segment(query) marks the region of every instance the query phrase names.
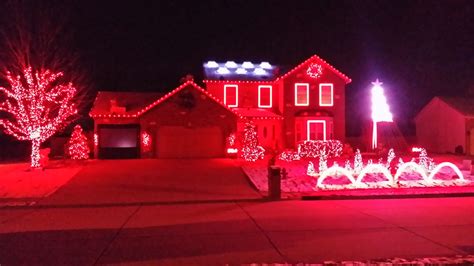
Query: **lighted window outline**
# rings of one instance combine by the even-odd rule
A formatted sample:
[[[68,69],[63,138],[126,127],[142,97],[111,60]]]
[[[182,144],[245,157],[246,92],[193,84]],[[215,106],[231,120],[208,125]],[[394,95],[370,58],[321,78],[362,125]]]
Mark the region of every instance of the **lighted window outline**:
[[[272,86],[270,85],[259,85],[258,88],[258,107],[261,108],[271,108],[272,106]],[[262,105],[261,102],[261,89],[263,88],[269,88],[269,98],[270,100],[269,105]]]
[[[295,106],[309,106],[309,84],[307,83],[295,83],[294,87],[295,95]],[[300,87],[302,86],[306,87],[306,103],[299,103],[298,100],[298,87]]]
[[[307,140],[311,140],[310,137],[310,127],[311,123],[322,123],[323,125],[323,140],[326,140],[326,120],[308,120],[307,123]]]
[[[238,85],[234,85],[226,84],[228,85],[224,85],[224,105],[225,105],[229,107],[238,107]],[[227,88],[230,87],[234,87],[235,89],[235,104],[231,105],[230,103],[228,106],[227,102]]]
[[[334,104],[334,98],[333,91],[334,93],[333,84],[331,83],[323,83],[319,84],[319,106],[333,106]],[[329,104],[325,103],[322,103],[322,88],[328,86],[330,87],[330,98],[331,100]]]

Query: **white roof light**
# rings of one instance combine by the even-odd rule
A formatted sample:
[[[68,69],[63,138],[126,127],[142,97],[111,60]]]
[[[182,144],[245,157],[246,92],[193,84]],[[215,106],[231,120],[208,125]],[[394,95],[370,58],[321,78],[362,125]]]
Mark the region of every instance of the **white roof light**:
[[[208,61],[206,65],[207,68],[217,68],[219,66],[217,62],[213,61]]]
[[[244,61],[246,62],[243,62],[242,67],[246,69],[253,68],[254,68],[254,64],[248,61]]]
[[[238,68],[236,71],[237,74],[246,74],[247,72],[247,70],[243,68]]]
[[[267,73],[264,69],[260,68],[256,68],[253,73],[256,75],[266,75]]]
[[[228,68],[224,67],[219,67],[216,72],[219,74],[229,74],[230,72]]]
[[[237,64],[233,61],[227,61],[225,64],[226,67],[229,68],[237,68]]]
[[[266,69],[270,69],[273,67],[267,62],[262,62],[260,65],[261,68]]]

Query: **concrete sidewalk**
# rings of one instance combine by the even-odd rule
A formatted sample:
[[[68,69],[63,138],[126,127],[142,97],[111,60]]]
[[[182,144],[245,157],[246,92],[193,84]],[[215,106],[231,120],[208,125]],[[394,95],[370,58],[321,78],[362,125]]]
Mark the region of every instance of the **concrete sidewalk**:
[[[363,260],[399,257],[404,258],[474,254],[474,197],[458,198],[407,199],[340,201],[291,201],[190,204],[109,207],[44,207],[0,209],[0,264],[93,264],[114,263],[206,265],[214,265],[252,263],[295,263],[300,262],[315,263],[330,260]]]

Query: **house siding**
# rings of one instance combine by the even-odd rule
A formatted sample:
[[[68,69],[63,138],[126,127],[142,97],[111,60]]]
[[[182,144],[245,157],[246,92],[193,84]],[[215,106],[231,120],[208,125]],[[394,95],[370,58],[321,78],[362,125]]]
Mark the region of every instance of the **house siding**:
[[[418,143],[421,146],[432,152],[444,153],[449,152],[454,152],[456,146],[461,145],[465,152],[467,147],[466,142],[466,119],[463,115],[438,98],[434,98],[418,115],[415,120],[416,126],[416,132]]]

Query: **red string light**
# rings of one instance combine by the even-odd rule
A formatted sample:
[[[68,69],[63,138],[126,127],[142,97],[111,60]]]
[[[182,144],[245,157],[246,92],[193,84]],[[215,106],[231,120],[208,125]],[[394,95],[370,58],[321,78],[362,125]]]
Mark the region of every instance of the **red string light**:
[[[68,153],[71,159],[75,160],[88,159],[89,159],[89,154],[90,150],[88,144],[87,138],[83,133],[83,131],[80,125],[76,125],[73,131],[70,139],[68,143]]]

